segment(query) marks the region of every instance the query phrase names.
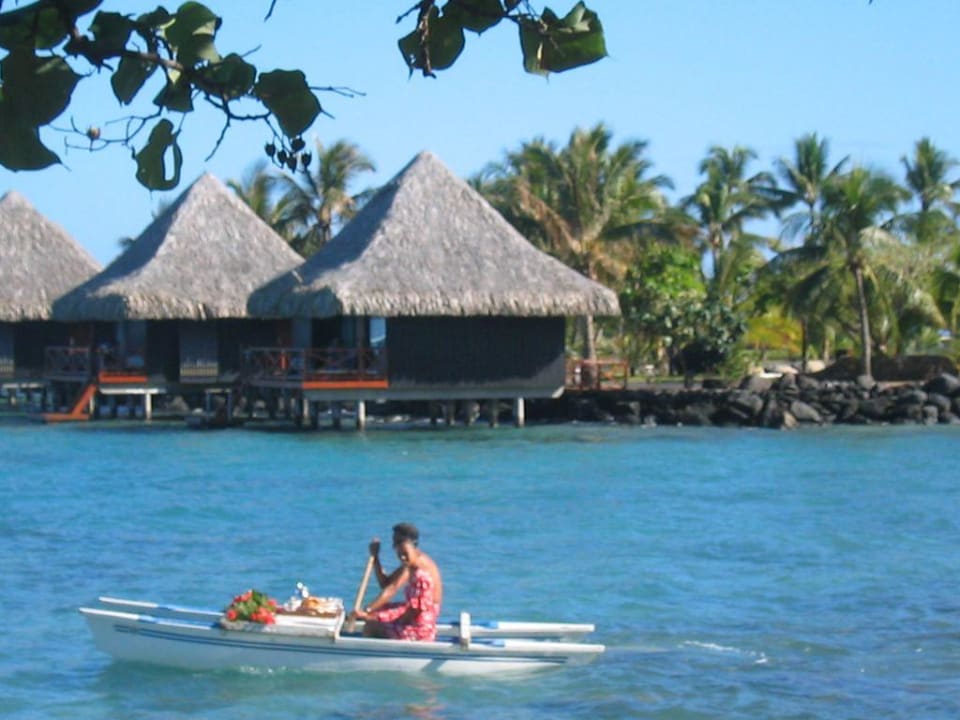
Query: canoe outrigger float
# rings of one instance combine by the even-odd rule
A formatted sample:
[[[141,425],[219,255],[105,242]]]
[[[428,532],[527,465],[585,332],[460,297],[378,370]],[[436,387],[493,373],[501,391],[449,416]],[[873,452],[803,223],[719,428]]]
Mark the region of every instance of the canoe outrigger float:
[[[98,648],[118,659],[194,669],[263,668],[290,668],[321,672],[346,671],[433,671],[445,674],[476,675],[518,671],[525,672],[590,662],[605,650],[604,646],[581,641],[594,629],[594,625],[538,622],[473,622],[468,613],[461,613],[459,621],[441,621],[436,641],[430,642],[375,639],[362,636],[362,621],[350,632],[345,631],[343,611],[330,618],[278,614],[275,624],[225,622],[220,611],[105,597],[100,597],[99,606],[80,608],[90,627]]]

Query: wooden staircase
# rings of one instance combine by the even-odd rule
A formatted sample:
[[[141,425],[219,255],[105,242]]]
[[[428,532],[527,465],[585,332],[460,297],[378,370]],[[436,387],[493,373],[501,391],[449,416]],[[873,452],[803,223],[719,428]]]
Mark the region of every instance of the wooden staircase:
[[[88,382],[83,388],[77,397],[72,408],[69,412],[48,412],[40,414],[40,419],[45,423],[88,421],[90,418],[89,405],[91,399],[97,391],[98,387],[97,382]]]

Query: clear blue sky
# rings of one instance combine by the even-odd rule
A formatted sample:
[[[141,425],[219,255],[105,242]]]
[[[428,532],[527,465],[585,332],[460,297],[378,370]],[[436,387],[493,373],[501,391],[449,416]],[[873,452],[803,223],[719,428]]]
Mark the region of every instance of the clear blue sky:
[[[960,1],[949,0],[779,0],[591,0],[604,23],[610,57],[594,65],[545,79],[523,73],[516,30],[506,23],[481,36],[470,35],[458,64],[435,79],[409,76],[395,45],[413,21],[393,22],[413,1],[339,2],[332,0],[278,0],[271,21],[262,22],[270,0],[207,0],[225,19],[217,42],[220,52],[258,50],[252,59],[261,69],[302,68],[313,85],[346,85],[366,94],[354,100],[327,94],[321,100],[334,118],[321,118],[308,135],[329,143],[344,137],[358,144],[379,167],[356,191],[386,181],[420,150],[430,149],[461,176],[469,176],[527,140],[540,136],[563,143],[575,127],[607,122],[618,140],[647,139],[655,171],[673,177],[676,197],[690,193],[697,182],[697,165],[711,145],[748,145],[758,153],[757,171],[790,152],[794,138],[813,130],[830,139],[834,155],[881,168],[902,179],[900,160],[923,135],[960,158],[960,105],[957,78]],[[13,173],[0,169],[0,193],[15,188],[105,264],[118,253],[118,238],[140,234],[159,203],[176,195],[149,194],[136,181],[129,153],[118,147],[95,153],[63,149],[63,137],[49,130],[43,137],[66,164],[36,173]],[[258,124],[235,125],[211,161],[204,161],[220,133],[221,117],[210,108],[187,117],[181,141],[186,153],[181,190],[206,169],[222,179],[239,178],[261,155],[268,131]],[[127,114],[110,95],[106,76],[82,82],[72,105],[55,125],[102,125]],[[156,2],[105,0],[102,10],[152,10]],[[574,0],[551,0],[552,8],[566,11]]]

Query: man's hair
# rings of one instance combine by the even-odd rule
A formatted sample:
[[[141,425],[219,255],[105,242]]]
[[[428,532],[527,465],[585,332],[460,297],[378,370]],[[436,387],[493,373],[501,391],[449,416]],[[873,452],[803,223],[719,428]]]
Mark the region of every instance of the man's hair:
[[[394,544],[399,544],[405,541],[409,541],[416,546],[419,540],[419,532],[415,525],[408,523],[398,523],[393,528],[393,536]]]

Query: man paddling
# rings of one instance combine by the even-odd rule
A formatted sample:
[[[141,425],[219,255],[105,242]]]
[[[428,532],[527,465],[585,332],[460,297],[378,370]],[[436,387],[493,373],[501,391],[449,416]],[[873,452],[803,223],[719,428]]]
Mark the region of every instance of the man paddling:
[[[393,527],[393,546],[402,565],[389,574],[384,571],[379,557],[380,541],[374,538],[369,547],[381,592],[376,599],[365,608],[355,612],[355,618],[365,621],[364,632],[365,636],[397,639],[430,641],[436,638],[436,627],[442,601],[443,590],[441,574],[435,562],[425,553],[419,549],[419,530],[411,523],[399,523]],[[404,602],[390,602],[401,589],[404,590]]]

